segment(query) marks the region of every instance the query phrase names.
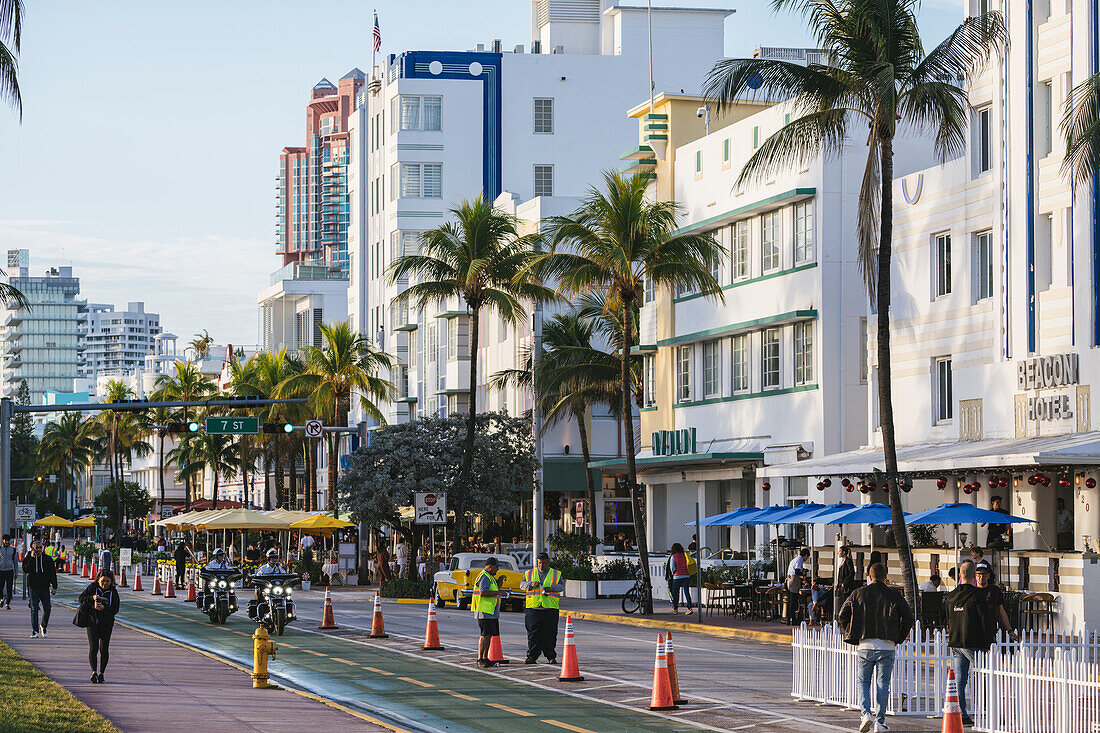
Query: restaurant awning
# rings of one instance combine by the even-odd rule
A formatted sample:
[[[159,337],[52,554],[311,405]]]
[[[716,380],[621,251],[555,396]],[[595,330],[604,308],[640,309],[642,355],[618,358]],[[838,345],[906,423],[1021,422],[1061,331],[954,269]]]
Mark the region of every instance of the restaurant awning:
[[[1100,465],[1100,432],[1093,432],[1033,438],[933,443],[925,443],[897,447],[899,471],[903,473],[995,470],[1048,465]],[[866,475],[884,469],[882,448],[874,447],[795,462],[761,467],[757,472],[758,476],[770,478]]]

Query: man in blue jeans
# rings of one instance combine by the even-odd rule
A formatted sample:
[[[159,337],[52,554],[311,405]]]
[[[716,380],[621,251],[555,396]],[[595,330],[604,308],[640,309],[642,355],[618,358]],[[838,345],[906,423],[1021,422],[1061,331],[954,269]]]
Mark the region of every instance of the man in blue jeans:
[[[23,566],[31,610],[32,632],[31,638],[46,637],[48,624],[51,612],[51,594],[56,593],[58,586],[55,562],[43,552],[43,547],[41,539],[35,539],[32,546],[32,553],[24,558]],[[41,623],[39,625],[39,608],[40,604],[43,608]]]
[[[873,563],[868,570],[870,583],[853,591],[837,615],[837,621],[844,630],[846,643],[857,646],[859,699],[862,717],[859,731],[881,733],[889,730],[885,720],[895,656],[895,646],[905,641],[914,624],[913,613],[901,593],[885,585],[886,569],[881,563]],[[873,716],[871,701],[871,677],[876,674],[876,710]]]
[[[970,668],[975,661],[978,652],[988,650],[992,642],[991,625],[988,618],[989,611],[984,592],[976,586],[976,565],[968,559],[961,564],[959,573],[960,585],[944,597],[944,619],[948,634],[948,642],[952,655],[952,667],[957,682],[959,704],[964,725],[974,725],[967,704],[966,691]]]

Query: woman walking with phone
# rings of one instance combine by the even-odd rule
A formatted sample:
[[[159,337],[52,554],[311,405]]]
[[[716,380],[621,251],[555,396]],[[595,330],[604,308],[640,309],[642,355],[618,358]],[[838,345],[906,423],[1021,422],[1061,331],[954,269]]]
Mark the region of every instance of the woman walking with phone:
[[[115,584],[113,573],[109,570],[101,570],[97,577],[80,595],[80,612],[85,613],[86,627],[89,645],[89,662],[92,672],[90,680],[93,683],[104,683],[104,672],[108,662],[110,640],[120,600]]]

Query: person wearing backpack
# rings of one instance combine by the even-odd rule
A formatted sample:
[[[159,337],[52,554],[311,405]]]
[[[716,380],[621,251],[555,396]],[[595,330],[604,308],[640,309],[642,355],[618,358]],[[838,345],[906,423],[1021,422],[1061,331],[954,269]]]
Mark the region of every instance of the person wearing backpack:
[[[685,599],[686,614],[690,615],[692,611],[692,603],[690,595],[691,580],[697,568],[696,560],[686,553],[681,543],[673,543],[671,553],[666,565],[666,575],[671,578],[670,593],[673,606],[673,614],[679,613],[679,603],[681,588]]]

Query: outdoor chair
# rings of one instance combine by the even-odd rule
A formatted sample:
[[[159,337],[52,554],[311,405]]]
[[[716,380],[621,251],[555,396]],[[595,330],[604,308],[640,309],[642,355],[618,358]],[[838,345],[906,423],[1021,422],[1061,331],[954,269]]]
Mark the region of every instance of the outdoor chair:
[[[702,586],[707,593],[707,599],[704,605],[708,616],[712,615],[714,608],[722,609],[722,601],[721,590],[718,585],[706,581]]]
[[[920,594],[920,616],[919,620],[922,627],[926,629],[931,629],[942,628],[943,622],[943,613],[945,592],[931,591],[922,591]]]
[[[1020,600],[1019,609],[1021,629],[1030,630],[1038,630],[1043,629],[1049,631],[1053,629],[1054,601],[1054,596],[1049,593],[1038,592],[1025,595]]]

